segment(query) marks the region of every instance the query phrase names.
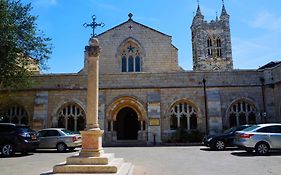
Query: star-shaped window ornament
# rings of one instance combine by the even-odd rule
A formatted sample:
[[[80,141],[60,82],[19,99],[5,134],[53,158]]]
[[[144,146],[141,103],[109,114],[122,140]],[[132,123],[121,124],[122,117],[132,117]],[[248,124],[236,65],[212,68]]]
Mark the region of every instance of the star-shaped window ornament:
[[[133,28],[131,24],[128,28],[131,30],[133,29]]]
[[[128,48],[127,48],[129,53],[132,52],[133,53],[135,48],[131,45],[130,44]]]

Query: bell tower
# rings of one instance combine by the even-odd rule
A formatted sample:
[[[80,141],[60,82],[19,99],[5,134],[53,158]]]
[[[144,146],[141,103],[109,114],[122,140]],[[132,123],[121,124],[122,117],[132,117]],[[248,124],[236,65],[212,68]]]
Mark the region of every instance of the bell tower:
[[[231,38],[229,20],[229,16],[225,8],[224,1],[222,7],[220,18],[216,17],[216,19],[209,22],[205,21],[201,11],[199,3],[198,4],[197,10],[195,15],[191,26],[192,36],[192,42],[193,64],[193,71],[224,71],[233,69],[232,51],[231,44]]]

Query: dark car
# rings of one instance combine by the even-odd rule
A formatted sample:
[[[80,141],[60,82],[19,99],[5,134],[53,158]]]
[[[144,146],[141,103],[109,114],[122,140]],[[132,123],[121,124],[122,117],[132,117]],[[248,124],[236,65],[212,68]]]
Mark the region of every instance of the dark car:
[[[0,147],[2,156],[6,157],[11,156],[15,154],[15,152],[20,152],[24,154],[33,151],[38,147],[39,143],[39,139],[38,139],[36,131],[32,130],[29,126],[23,125],[17,125],[9,123],[0,123]]]
[[[235,133],[236,131],[240,131],[245,129],[253,125],[241,125],[239,126],[230,128],[226,130],[221,134],[215,135],[210,135],[203,138],[203,145],[204,145],[211,148],[212,149],[219,150],[223,150],[227,147],[232,147],[233,145],[234,147],[233,142],[235,138]]]

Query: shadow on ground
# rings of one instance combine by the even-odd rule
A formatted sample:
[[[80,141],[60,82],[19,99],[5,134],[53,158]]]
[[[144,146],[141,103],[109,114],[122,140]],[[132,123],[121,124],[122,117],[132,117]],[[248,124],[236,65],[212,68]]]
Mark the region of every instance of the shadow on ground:
[[[260,157],[260,155],[257,155],[255,152],[249,153],[245,151],[240,151],[238,152],[233,152],[230,154],[234,156],[245,157]],[[281,156],[281,151],[270,151],[267,155],[263,155],[268,157],[275,156]]]
[[[206,147],[202,148],[200,148],[200,150],[205,151],[234,151],[239,150],[239,148],[233,147],[226,148],[223,150],[216,150]]]
[[[61,152],[59,152],[55,149],[38,149],[34,152],[37,153],[55,153],[59,154]],[[63,154],[64,153],[68,153],[77,152],[78,150],[79,149],[75,150],[77,149],[73,150],[67,150],[64,152],[61,153]]]
[[[0,154],[0,158],[10,159],[14,158],[23,157],[31,156],[34,154],[32,153],[23,153],[25,154],[19,153],[14,154],[13,156],[9,157],[5,157]]]

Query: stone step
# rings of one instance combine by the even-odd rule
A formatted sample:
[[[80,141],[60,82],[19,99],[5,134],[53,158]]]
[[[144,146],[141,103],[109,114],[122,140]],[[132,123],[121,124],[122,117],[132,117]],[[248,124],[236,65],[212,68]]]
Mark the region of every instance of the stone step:
[[[134,167],[131,163],[123,163],[119,170],[118,169],[117,173],[95,173],[95,175],[133,175],[133,171]],[[67,174],[72,175],[94,175],[91,173],[55,173],[55,174],[51,172],[47,172],[45,173],[40,174],[43,175],[69,175]]]
[[[67,158],[66,160],[66,164],[69,165],[103,165],[110,164],[108,163],[114,159],[114,154],[103,154],[99,157],[82,157],[78,154]]]
[[[110,175],[108,174],[113,175],[133,175],[134,166],[130,163],[123,163],[121,167],[118,169],[117,173],[94,173],[96,175]],[[43,173],[40,175],[92,175],[93,173],[53,173],[52,171],[48,171],[48,172]]]
[[[123,164],[119,170],[118,171],[116,175],[133,175],[133,171],[134,167],[132,163],[123,163]]]
[[[106,165],[73,165],[63,164],[54,166],[53,171],[55,173],[117,173],[118,169],[122,166],[123,162],[123,159],[121,158],[115,158]]]

